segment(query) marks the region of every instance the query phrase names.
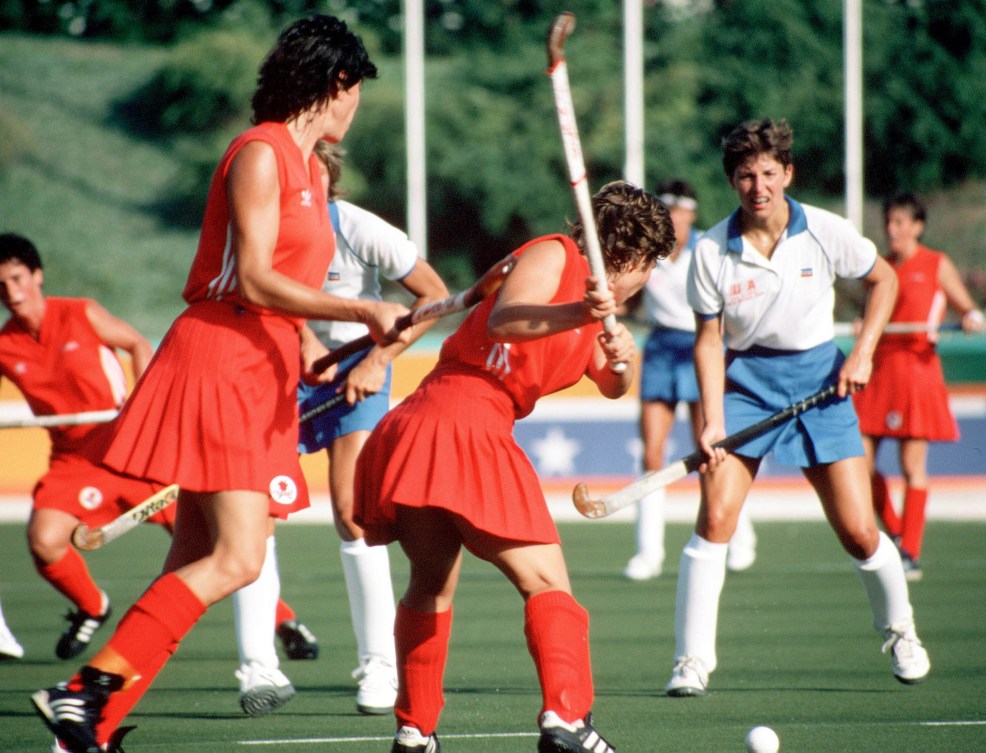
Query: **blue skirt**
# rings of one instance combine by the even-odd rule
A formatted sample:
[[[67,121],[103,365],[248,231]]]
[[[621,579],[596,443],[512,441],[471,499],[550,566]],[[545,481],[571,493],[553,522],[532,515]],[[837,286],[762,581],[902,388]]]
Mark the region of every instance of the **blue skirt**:
[[[349,404],[344,400],[329,410],[316,416],[310,420],[300,424],[298,452],[305,454],[314,453],[329,447],[339,437],[361,430],[371,431],[389,410],[392,375],[391,365],[388,365],[384,385],[380,391],[353,405]],[[334,398],[340,386],[344,384],[350,370],[370,353],[369,347],[340,361],[336,377],[330,383],[314,386],[301,383],[298,388],[299,415]]]
[[[671,404],[679,402],[696,402],[700,399],[694,367],[694,350],[695,333],[673,329],[653,328],[643,348],[640,388],[640,398],[644,401],[658,401]]]
[[[727,433],[732,434],[836,382],[845,357],[832,341],[806,351],[781,351],[757,346],[745,351],[728,351],[726,357],[726,391],[724,403]],[[759,459],[772,452],[777,463],[806,468],[864,454],[857,417],[851,400],[835,398],[811,409],[762,436],[743,445],[736,454]]]

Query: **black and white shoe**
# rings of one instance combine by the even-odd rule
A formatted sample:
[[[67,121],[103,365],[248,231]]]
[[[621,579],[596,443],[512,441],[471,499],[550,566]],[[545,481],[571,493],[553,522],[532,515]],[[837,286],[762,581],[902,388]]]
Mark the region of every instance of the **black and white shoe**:
[[[391,753],[440,753],[440,746],[436,733],[425,737],[416,727],[402,726],[396,733]]]
[[[316,638],[305,625],[295,620],[286,620],[277,627],[276,632],[282,643],[286,657],[292,660],[313,660],[318,658],[319,648]]]
[[[592,726],[591,713],[587,714],[584,720],[579,720],[572,724],[564,722],[555,712],[547,711],[542,714],[540,722],[540,736],[538,744],[538,753],[615,753],[615,748],[606,741]]]
[[[104,609],[102,614],[96,615],[90,614],[82,610],[67,613],[65,618],[70,624],[69,628],[64,632],[56,645],[55,652],[57,657],[64,660],[73,658],[83,652],[89,644],[96,630],[100,628],[109,618],[111,613],[108,597],[103,592],[103,599]]]
[[[101,712],[111,693],[121,689],[125,679],[118,675],[102,672],[87,666],[81,670],[82,688],[77,691],[69,690],[64,683],[54,687],[37,691],[31,697],[35,710],[49,729],[70,753],[103,753],[104,749],[97,743],[96,728]]]

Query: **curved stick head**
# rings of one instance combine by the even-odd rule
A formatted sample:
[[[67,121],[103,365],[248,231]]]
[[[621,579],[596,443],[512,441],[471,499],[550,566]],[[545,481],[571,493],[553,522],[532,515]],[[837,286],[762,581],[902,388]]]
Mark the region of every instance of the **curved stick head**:
[[[564,43],[575,27],[575,17],[572,12],[561,12],[552,24],[549,30],[547,40],[547,47],[549,68],[564,60]]]
[[[91,551],[100,548],[101,542],[101,531],[91,531],[85,524],[81,523],[75,527],[72,533],[71,539],[74,546],[78,549],[84,551]]]
[[[590,498],[587,486],[583,483],[579,483],[573,490],[572,496],[574,505],[579,513],[587,518],[593,519],[605,517],[606,514],[605,507],[601,500],[594,500]]]

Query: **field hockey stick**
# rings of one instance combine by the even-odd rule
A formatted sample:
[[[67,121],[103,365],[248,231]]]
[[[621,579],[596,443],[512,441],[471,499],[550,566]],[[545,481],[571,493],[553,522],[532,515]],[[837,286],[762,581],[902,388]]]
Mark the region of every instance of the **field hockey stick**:
[[[585,484],[580,482],[573,490],[573,502],[578,512],[585,517],[594,519],[606,517],[636,502],[651,492],[664,487],[699,469],[708,459],[704,451],[698,450],[662,469],[650,473],[607,497],[592,500]],[[832,385],[782,410],[715,443],[713,447],[732,452],[753,439],[764,434],[812,408],[828,400],[837,394],[837,385]]]
[[[177,500],[179,488],[175,483],[162,489],[147,499],[98,529],[91,530],[84,524],[79,524],[72,532],[72,542],[79,550],[90,551],[101,548],[127,533],[158,512],[166,508]]]
[[[577,125],[564,52],[564,42],[575,28],[575,16],[569,12],[562,12],[550,27],[547,39],[547,48],[549,68],[547,72],[551,80],[559,125],[568,167],[569,175],[582,225],[590,271],[597,281],[597,290],[601,293],[607,292],[607,277],[593,212],[587,177]],[[603,320],[604,331],[611,334],[617,325],[616,316],[611,314]],[[611,371],[622,373],[628,368],[626,363],[620,362],[611,365]]]
[[[17,428],[29,428],[38,427],[45,428],[107,422],[118,416],[118,412],[115,408],[106,410],[84,412],[73,414],[49,415],[33,416],[20,419],[14,419],[0,420],[0,429]]]
[[[890,322],[883,329],[883,334],[908,334],[941,332],[955,332],[963,330],[960,322],[948,322],[937,325],[926,322]],[[853,336],[855,331],[852,323],[835,323],[835,334],[845,336]]]
[[[395,323],[394,330],[400,332],[426,320],[436,319],[468,309],[498,290],[516,263],[516,258],[512,253],[498,262],[488,270],[468,289],[457,294],[419,307],[398,318]],[[372,346],[375,342],[370,335],[364,335],[337,348],[314,362],[312,368],[314,373],[322,373],[330,366],[355,353]]]

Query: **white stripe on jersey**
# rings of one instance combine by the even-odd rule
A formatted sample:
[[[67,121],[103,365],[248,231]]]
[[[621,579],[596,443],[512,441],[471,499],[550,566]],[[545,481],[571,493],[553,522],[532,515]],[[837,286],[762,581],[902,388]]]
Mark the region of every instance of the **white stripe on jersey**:
[[[230,223],[227,227],[226,241],[223,253],[221,269],[219,274],[208,285],[208,297],[219,301],[224,294],[233,292],[237,288],[236,271],[236,259],[232,252],[232,227]]]
[[[99,356],[103,372],[106,377],[114,402],[117,407],[121,406],[127,397],[127,387],[125,375],[120,362],[113,350],[104,345],[99,345]]]

